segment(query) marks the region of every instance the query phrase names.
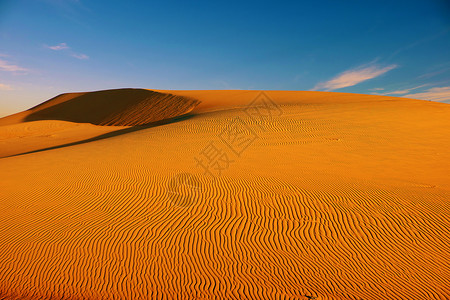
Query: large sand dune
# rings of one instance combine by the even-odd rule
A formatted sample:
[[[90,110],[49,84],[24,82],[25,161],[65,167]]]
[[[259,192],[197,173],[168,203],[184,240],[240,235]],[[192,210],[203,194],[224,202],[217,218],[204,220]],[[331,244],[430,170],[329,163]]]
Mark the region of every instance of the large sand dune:
[[[119,89],[117,90],[108,90],[84,93],[70,93],[57,96],[47,101],[24,112],[0,119],[0,125],[4,125],[13,124],[19,122],[27,122],[41,120],[60,120],[81,123],[89,123],[97,125],[124,126],[141,125],[159,121],[179,116],[190,111],[199,104],[199,100],[182,96],[176,96],[171,94],[141,89]]]
[[[450,298],[450,220],[449,216],[450,182],[448,174],[450,167],[450,108],[448,104],[390,97],[320,92],[185,91],[113,90],[94,93],[65,94],[32,109],[0,120],[0,198],[0,298],[61,299],[221,298],[240,299],[445,299]]]

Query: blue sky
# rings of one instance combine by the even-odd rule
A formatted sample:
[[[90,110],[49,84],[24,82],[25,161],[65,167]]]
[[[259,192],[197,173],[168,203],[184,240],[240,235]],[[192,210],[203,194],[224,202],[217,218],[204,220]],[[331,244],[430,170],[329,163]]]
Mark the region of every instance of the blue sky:
[[[299,1],[143,1],[48,0],[0,0],[0,115],[28,108],[60,93],[126,87],[139,87],[153,89],[223,89],[312,90],[403,96],[440,101],[450,101],[450,1],[444,0],[397,1],[369,0]]]

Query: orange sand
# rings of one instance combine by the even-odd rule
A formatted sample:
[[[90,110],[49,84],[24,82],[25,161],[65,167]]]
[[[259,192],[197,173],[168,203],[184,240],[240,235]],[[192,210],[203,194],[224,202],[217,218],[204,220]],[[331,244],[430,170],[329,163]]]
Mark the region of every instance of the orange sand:
[[[256,91],[156,91],[126,89],[89,93],[64,94],[26,112],[0,119],[0,237],[0,298],[57,299],[225,298],[238,299],[448,299],[450,295],[450,210],[448,205],[450,197],[450,108],[448,104],[400,98],[339,93],[267,91],[268,98]],[[209,176],[197,163],[212,144],[221,152],[222,163],[227,157],[229,165],[218,174],[212,167],[209,171],[216,177]],[[252,140],[246,147],[226,146],[233,124],[238,124],[238,133]],[[264,118],[254,114],[256,108],[266,113]]]

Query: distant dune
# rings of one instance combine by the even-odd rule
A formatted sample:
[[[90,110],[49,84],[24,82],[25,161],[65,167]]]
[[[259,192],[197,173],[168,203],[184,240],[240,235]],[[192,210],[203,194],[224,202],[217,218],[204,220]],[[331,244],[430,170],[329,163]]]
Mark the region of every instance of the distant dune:
[[[90,123],[96,125],[121,126],[130,126],[147,124],[179,116],[190,111],[199,104],[198,100],[183,96],[179,96],[142,89],[120,89],[116,90],[108,90],[84,93],[70,93],[57,96],[24,112],[0,119],[0,125],[7,125],[22,122],[26,122],[42,120],[60,120],[81,123]]]
[[[148,298],[229,299],[450,299],[450,177],[450,108],[449,104],[392,97],[325,92],[259,91],[177,91],[121,89],[95,92],[62,94],[26,111],[0,119],[0,251],[0,299],[143,299]]]
[[[68,93],[59,95],[26,111],[11,115],[0,119],[0,147],[0,158],[61,145],[84,141],[132,126],[144,125],[148,126],[170,121],[175,118],[183,116],[193,110],[201,102],[193,98],[141,89],[117,89],[82,93]]]

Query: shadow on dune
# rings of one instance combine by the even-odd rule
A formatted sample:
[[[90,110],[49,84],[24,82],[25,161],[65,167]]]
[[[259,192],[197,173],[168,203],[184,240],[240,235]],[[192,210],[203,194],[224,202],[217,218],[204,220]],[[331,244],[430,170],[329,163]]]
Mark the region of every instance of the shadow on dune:
[[[0,159],[5,158],[24,155],[34,153],[42,152],[50,150],[68,147],[76,145],[84,144],[117,136],[154,127],[165,125],[182,121],[196,116],[192,114],[187,114],[180,116],[174,118],[162,120],[150,123],[143,125],[139,125],[127,128],[121,129],[91,138],[75,142],[45,148],[26,152],[16,154],[2,157]]]
[[[103,126],[133,126],[128,128],[121,129],[80,141],[10,155],[3,158],[39,152],[82,144],[121,135],[140,130],[184,120],[193,116],[192,111],[201,102],[194,98],[164,93],[143,89],[124,88],[83,93],[68,93],[59,95],[21,113],[4,118],[5,124],[17,122],[28,122],[44,120],[58,120],[79,123],[88,123]]]
[[[99,91],[84,93],[72,93],[59,95],[43,103],[28,110],[29,114],[24,119],[25,122],[42,120],[59,120],[80,123],[90,123],[96,125],[121,126],[130,126],[143,125],[176,117],[188,113],[200,103],[197,99],[152,91],[143,89],[134,89],[126,88],[120,89]]]

